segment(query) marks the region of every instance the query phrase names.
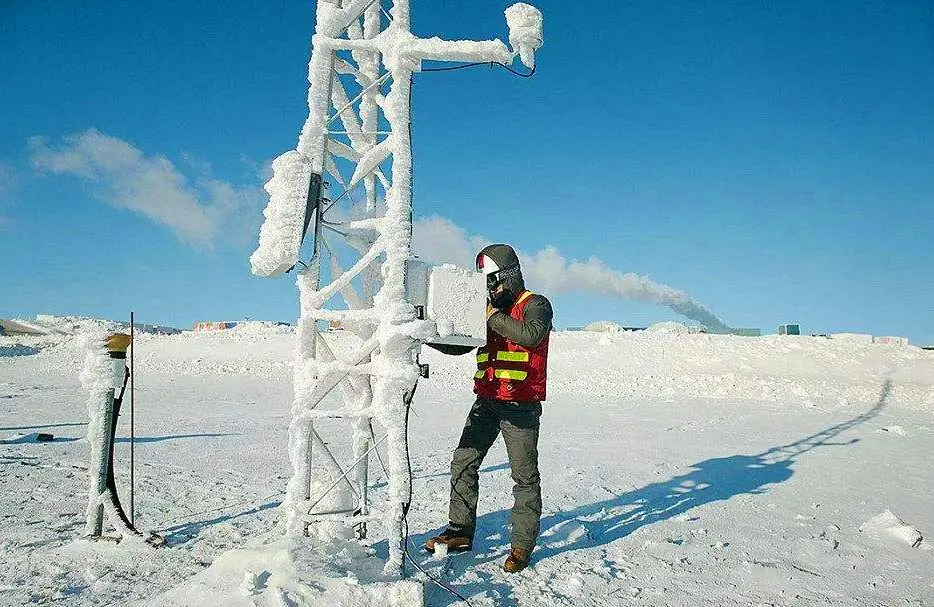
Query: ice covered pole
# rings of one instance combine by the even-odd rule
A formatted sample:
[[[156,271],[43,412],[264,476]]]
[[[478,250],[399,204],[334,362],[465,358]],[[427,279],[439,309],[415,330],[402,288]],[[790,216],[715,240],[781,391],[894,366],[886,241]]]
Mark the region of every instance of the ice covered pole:
[[[108,488],[107,482],[111,461],[115,401],[117,393],[123,386],[126,375],[126,353],[131,339],[129,335],[120,333],[111,335],[104,340],[98,335],[89,340],[81,381],[88,394],[88,404],[89,422],[88,426],[89,462],[89,502],[87,510],[86,535],[96,537],[102,535],[104,514],[104,496]]]

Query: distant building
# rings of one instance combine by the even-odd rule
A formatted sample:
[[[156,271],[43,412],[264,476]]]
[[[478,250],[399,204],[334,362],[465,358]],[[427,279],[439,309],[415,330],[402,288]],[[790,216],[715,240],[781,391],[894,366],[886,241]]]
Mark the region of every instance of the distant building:
[[[278,321],[261,321],[247,318],[237,321],[205,321],[193,323],[192,331],[220,331],[238,328],[246,330],[250,330],[250,328],[260,329],[263,327],[274,327],[291,326],[290,323]]]
[[[783,324],[778,326],[778,335],[800,335],[800,328],[799,324]]]
[[[194,323],[193,327],[193,331],[213,331],[230,329],[236,326],[239,322],[231,321],[203,321]]]
[[[872,334],[866,334],[847,332],[842,332],[840,333],[834,333],[829,336],[831,339],[850,342],[854,344],[872,344],[874,340]]]
[[[889,345],[906,346],[910,345],[909,339],[905,337],[899,336],[873,336],[873,344],[882,344]]]
[[[730,334],[747,337],[757,337],[761,336],[761,330],[757,328],[730,328]]]

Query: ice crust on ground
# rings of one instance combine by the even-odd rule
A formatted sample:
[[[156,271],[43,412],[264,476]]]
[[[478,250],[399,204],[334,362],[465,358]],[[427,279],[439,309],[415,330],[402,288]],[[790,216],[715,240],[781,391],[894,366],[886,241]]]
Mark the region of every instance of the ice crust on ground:
[[[897,541],[913,548],[921,547],[923,540],[923,536],[919,530],[901,520],[888,509],[869,519],[858,530],[877,538]]]
[[[418,546],[446,523],[450,457],[472,400],[473,357],[447,357],[426,348],[420,356],[432,371],[416,393],[410,431],[415,497],[409,516],[410,552],[427,571],[480,605],[611,607],[631,601],[655,605],[860,605],[934,602],[932,551],[910,545],[934,525],[925,487],[934,486],[934,471],[927,463],[934,444],[934,354],[915,348],[797,336],[749,338],[699,334],[558,332],[552,335],[549,380],[539,448],[545,506],[541,538],[530,569],[514,577],[500,571],[508,546],[508,512],[512,483],[502,441],[497,441],[480,470],[481,494],[475,552],[437,561]],[[282,500],[291,469],[286,450],[295,334],[271,331],[137,335],[137,526],[166,535],[168,549],[83,541],[88,481],[87,401],[77,377],[87,353],[74,337],[62,336],[35,354],[0,360],[0,439],[41,431],[55,434],[53,443],[5,442],[0,463],[0,512],[6,521],[0,539],[0,605],[24,605],[57,600],[78,607],[118,604],[158,604],[164,593],[190,597],[189,605],[217,605],[194,591],[203,583],[232,600],[277,605],[279,589],[297,605],[323,605],[312,597],[389,581],[380,574],[387,553],[380,524],[371,526],[372,548],[306,541],[274,558],[265,546],[281,541]],[[118,486],[127,504],[128,419],[121,417],[116,457]],[[457,605],[455,599],[423,578],[425,606]],[[361,341],[348,331],[326,335],[336,352],[347,356]],[[390,499],[380,465],[371,464],[374,500]],[[886,509],[900,520],[870,525]],[[884,528],[903,529],[900,540]]]

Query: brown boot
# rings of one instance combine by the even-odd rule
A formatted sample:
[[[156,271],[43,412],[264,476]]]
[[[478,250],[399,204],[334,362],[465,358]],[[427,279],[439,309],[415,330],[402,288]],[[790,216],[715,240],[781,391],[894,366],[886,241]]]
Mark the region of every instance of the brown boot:
[[[504,570],[509,573],[516,573],[526,568],[529,564],[531,553],[531,551],[523,548],[512,548],[510,554],[507,558],[503,566]]]
[[[446,544],[449,551],[460,552],[468,551],[472,549],[472,532],[464,528],[450,526],[442,532],[442,533],[427,540],[424,545],[425,550],[429,552],[434,553],[436,545],[440,543]]]

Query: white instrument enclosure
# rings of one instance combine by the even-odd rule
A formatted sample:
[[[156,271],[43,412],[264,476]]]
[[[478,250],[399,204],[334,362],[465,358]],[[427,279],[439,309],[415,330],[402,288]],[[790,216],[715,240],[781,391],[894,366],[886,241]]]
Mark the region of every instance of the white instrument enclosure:
[[[476,347],[486,345],[486,315],[487,297],[485,277],[481,274],[448,264],[434,266],[417,259],[410,259],[406,267],[406,295],[413,305],[422,307],[425,318],[436,322],[437,334],[426,340],[427,343]]]

